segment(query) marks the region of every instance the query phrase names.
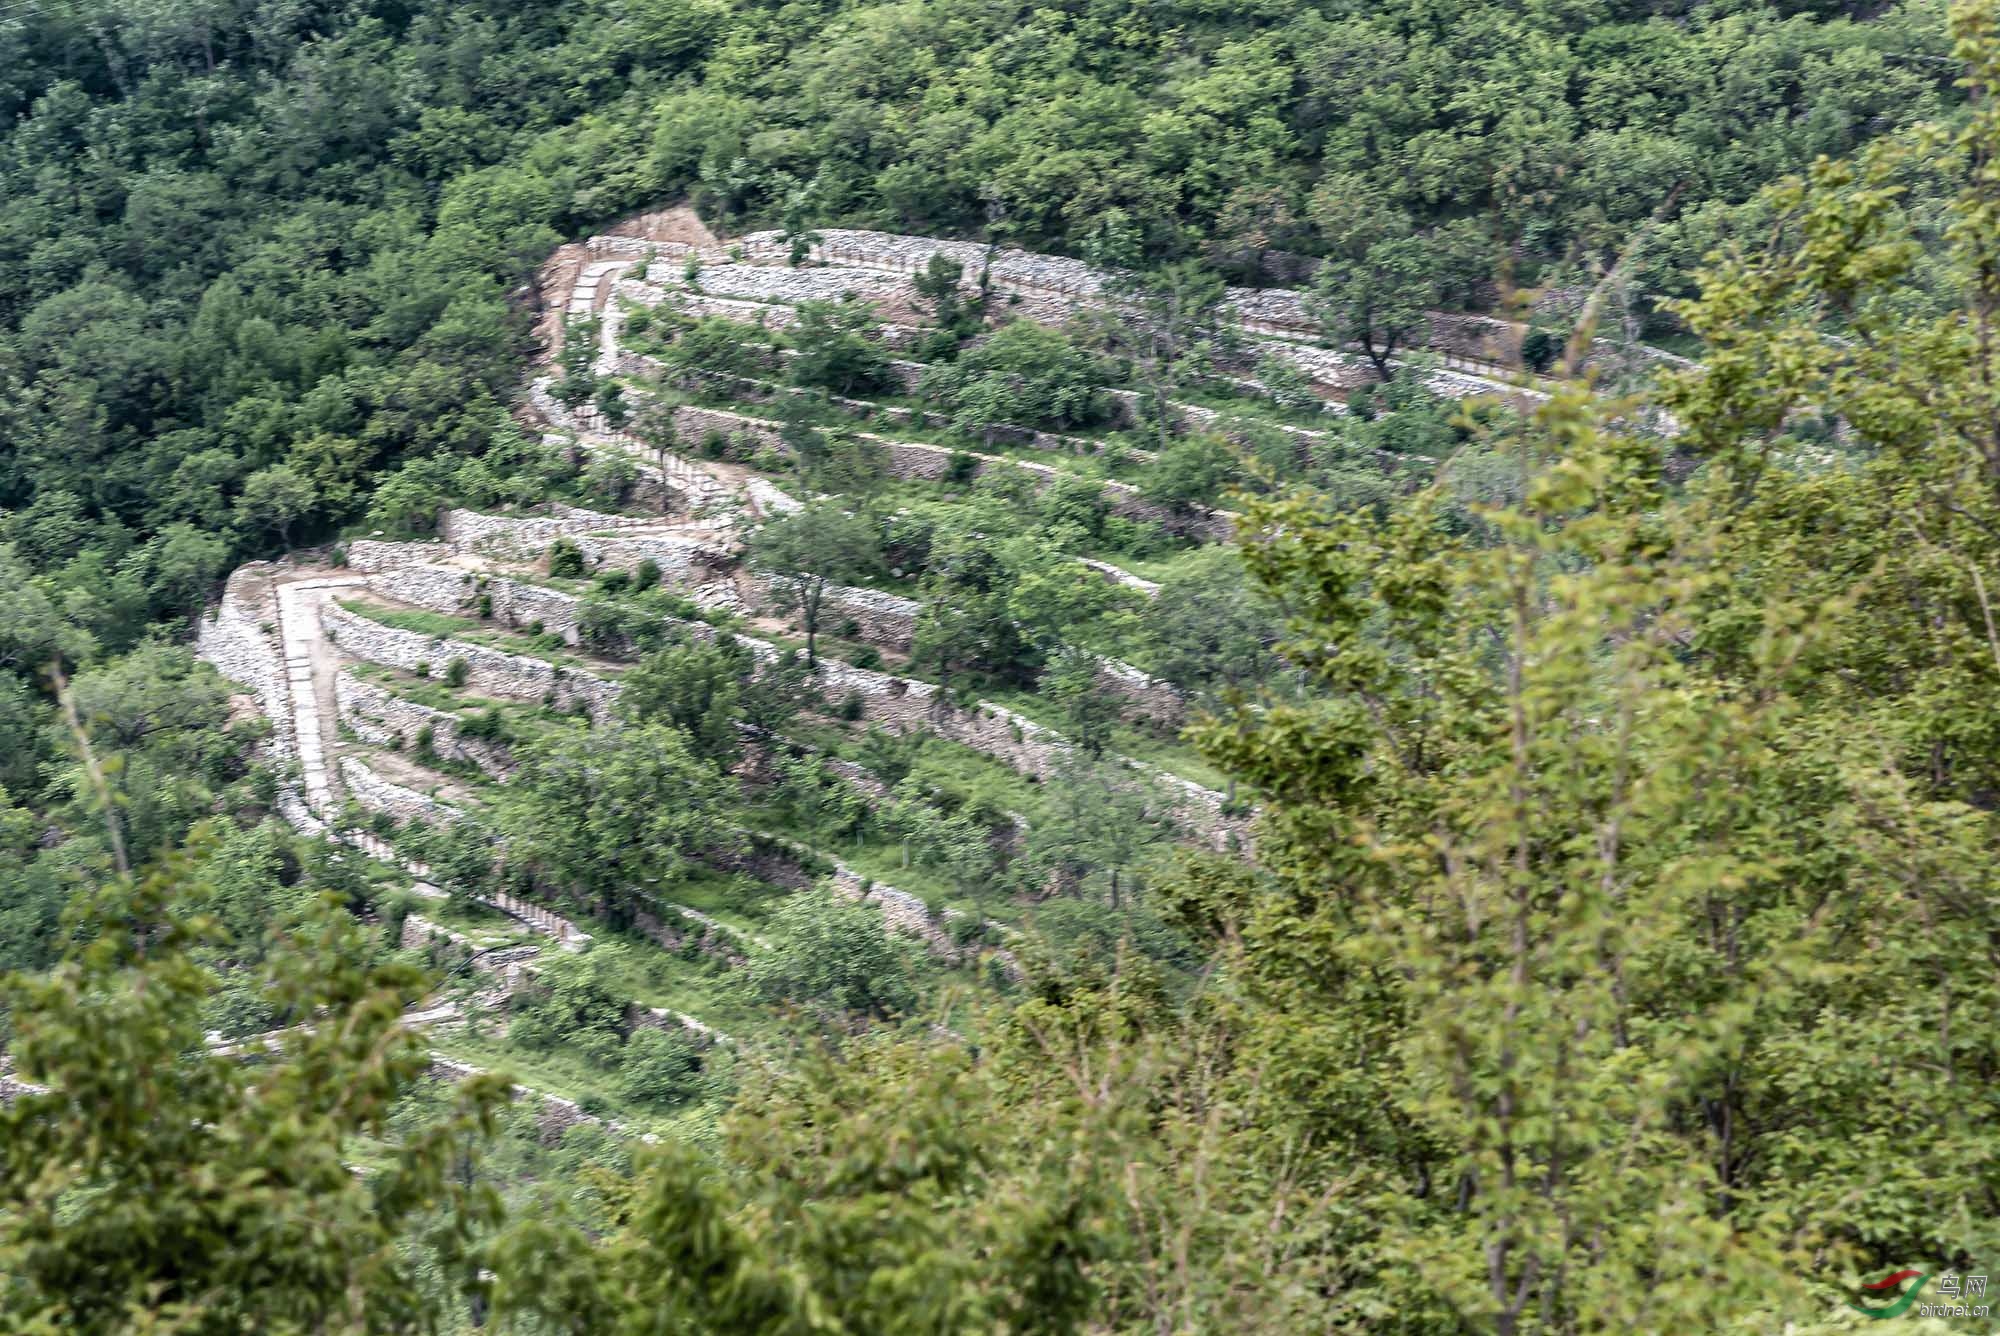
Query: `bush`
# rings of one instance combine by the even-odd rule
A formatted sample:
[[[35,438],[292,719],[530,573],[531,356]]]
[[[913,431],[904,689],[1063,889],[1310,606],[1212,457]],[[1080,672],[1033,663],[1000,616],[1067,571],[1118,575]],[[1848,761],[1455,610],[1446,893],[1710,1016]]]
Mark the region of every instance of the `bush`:
[[[446,686],[456,689],[465,685],[469,675],[469,665],[463,657],[455,657],[447,663],[444,678]]]
[[[1322,403],[1315,393],[1312,380],[1298,365],[1287,359],[1268,354],[1257,363],[1255,371],[1257,380],[1264,386],[1266,399],[1274,406],[1285,411],[1319,411]]]
[[[611,571],[600,574],[596,581],[597,588],[603,592],[613,594],[625,592],[631,586],[632,578],[629,573],[621,571]]]
[[[497,708],[490,708],[483,712],[470,713],[461,720],[458,729],[461,736],[488,741],[502,741],[507,735],[505,718]]]
[[[1108,377],[1108,370],[1062,333],[1025,320],[1008,323],[982,343],[963,352],[953,364],[932,366],[918,383],[918,395],[949,410],[957,430],[985,434],[1002,425],[1064,430],[1099,422],[1108,415],[1109,402],[1099,389]]]
[[[1538,374],[1545,373],[1562,353],[1565,342],[1552,331],[1540,327],[1530,330],[1523,340],[1521,348],[1521,357],[1524,364]]]
[[[670,1031],[647,1027],[634,1030],[624,1047],[619,1091],[626,1099],[647,1108],[663,1110],[682,1104],[702,1093],[702,1058],[690,1035],[680,1030]]]
[[[970,483],[979,473],[982,463],[978,456],[964,451],[956,451],[950,456],[942,479],[945,483],[953,485],[964,485]]]
[[[556,538],[548,550],[548,570],[551,577],[580,578],[585,574],[585,564],[583,554],[573,541],[565,536]]]
[[[858,721],[864,716],[866,708],[866,699],[860,691],[851,691],[840,703],[837,712],[838,718],[849,722]]]
[[[477,614],[483,621],[491,618],[493,614],[492,594],[482,592],[478,597],[476,603]]]
[[[848,901],[817,890],[792,896],[780,906],[772,920],[773,949],[755,954],[738,976],[752,993],[767,1001],[820,1006],[881,1018],[910,1013],[919,1001],[916,970],[904,943],[890,939],[878,908]]]
[[[858,648],[851,657],[850,662],[857,668],[875,670],[882,668],[883,660],[878,649],[871,645],[865,645]]]
[[[651,558],[646,558],[639,563],[632,577],[632,584],[635,591],[643,592],[653,588],[659,584],[662,572],[658,562]]]
[[[790,334],[798,353],[790,365],[793,382],[801,386],[825,389],[840,395],[864,395],[887,388],[891,382],[888,354],[874,334],[878,318],[872,306],[845,297],[839,302],[802,302],[797,308],[798,320]]]
[[[424,662],[418,662],[413,669],[415,675],[427,679],[430,675],[430,664],[426,661]]]

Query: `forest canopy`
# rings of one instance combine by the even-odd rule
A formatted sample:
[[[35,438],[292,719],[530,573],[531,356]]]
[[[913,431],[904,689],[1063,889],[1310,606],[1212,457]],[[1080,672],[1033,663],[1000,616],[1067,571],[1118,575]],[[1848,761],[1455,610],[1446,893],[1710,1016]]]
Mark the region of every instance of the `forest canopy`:
[[[1865,1285],[1984,1272],[2000,1198],[1996,1145],[2000,588],[2000,21],[1990,0],[1956,5],[1349,3],[625,0],[554,4],[0,0],[0,1043],[0,1331],[1516,1332],[1849,1331]],[[755,321],[681,311],[734,242],[636,271],[664,297],[626,316],[634,376],[596,308],[542,365],[550,253],[626,215],[684,201],[725,238],[773,228],[780,279],[809,277],[817,228],[868,227],[1060,253],[1101,266],[1124,304],[1037,324],[970,268],[931,264],[897,332],[858,297],[768,304]],[[235,624],[381,773],[301,821],[296,722],[188,647],[230,570],[342,572],[316,616],[326,683],[273,625]],[[431,566],[433,603],[397,603],[355,572],[349,544],[434,538],[447,505],[551,529],[526,557]],[[1334,393],[1221,316],[1224,284],[1292,286],[1366,383]],[[1501,381],[1442,381],[1416,334],[1433,309],[1517,315],[1534,342]],[[1577,371],[1598,332],[1673,368],[1636,389]],[[738,551],[689,497],[740,483]],[[728,597],[699,605],[690,570],[725,564]],[[929,471],[889,467],[892,426]]]

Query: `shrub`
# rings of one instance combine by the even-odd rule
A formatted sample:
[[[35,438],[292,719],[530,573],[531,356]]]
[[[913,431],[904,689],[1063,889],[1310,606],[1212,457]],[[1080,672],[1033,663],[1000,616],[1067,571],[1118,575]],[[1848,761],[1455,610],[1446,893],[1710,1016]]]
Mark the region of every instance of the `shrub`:
[[[639,563],[632,576],[632,587],[637,592],[644,592],[657,586],[660,582],[662,572],[658,562],[651,558],[646,558]]]
[[[883,661],[880,651],[871,645],[865,645],[858,648],[851,657],[850,662],[857,668],[873,670],[881,668]]]
[[[953,485],[964,485],[970,483],[979,472],[982,462],[976,455],[962,451],[956,451],[949,458],[943,478],[944,482]]]
[[[607,593],[621,593],[626,591],[632,583],[632,578],[629,573],[621,571],[611,571],[600,574],[595,581],[598,589]]]
[[[1562,339],[1552,331],[1540,327],[1530,330],[1523,340],[1521,348],[1521,358],[1525,365],[1538,374],[1546,372],[1562,352],[1564,344]]]
[[[454,689],[464,687],[469,675],[469,665],[463,657],[455,657],[447,663],[444,679],[446,685]]]
[[[860,720],[865,713],[866,699],[860,691],[852,691],[841,701],[837,712],[840,719],[851,722]]]
[[[702,1059],[691,1037],[683,1031],[667,1031],[648,1027],[635,1030],[626,1042],[620,1079],[621,1094],[632,1102],[652,1109],[667,1109],[686,1102],[702,1092]]]
[[[430,677],[430,664],[427,662],[418,662],[412,671],[419,677],[426,678]]]
[[[331,564],[336,567],[347,567],[347,552],[345,546],[337,545],[332,548],[330,555]]]
[[[488,741],[501,741],[507,736],[506,719],[496,707],[485,711],[468,714],[461,720],[458,729],[461,736]]]
[[[548,550],[548,571],[551,576],[570,578],[580,578],[585,572],[584,557],[579,548],[567,536],[556,538]]]

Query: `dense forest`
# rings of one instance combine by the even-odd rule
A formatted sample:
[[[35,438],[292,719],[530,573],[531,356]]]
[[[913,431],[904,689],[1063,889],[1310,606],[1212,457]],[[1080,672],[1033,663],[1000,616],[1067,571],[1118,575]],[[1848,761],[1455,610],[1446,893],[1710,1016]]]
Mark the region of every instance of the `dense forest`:
[[[1836,1332],[1954,1302],[1996,1263],[2000,586],[2000,12],[1992,3],[1328,3],[633,0],[503,6],[292,0],[0,0],[0,1222],[0,1332]],[[1102,288],[1057,305],[1017,278],[1039,257]],[[1249,329],[1247,288],[1296,299],[1299,327]],[[1442,335],[1459,318],[1493,332],[1471,365]]]

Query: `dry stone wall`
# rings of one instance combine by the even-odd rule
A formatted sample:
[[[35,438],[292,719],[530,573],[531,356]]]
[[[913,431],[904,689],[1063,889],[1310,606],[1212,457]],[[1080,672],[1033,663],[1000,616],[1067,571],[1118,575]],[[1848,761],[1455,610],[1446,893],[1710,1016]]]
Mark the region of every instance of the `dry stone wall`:
[[[577,644],[581,599],[560,590],[499,576],[481,575],[448,567],[430,565],[399,567],[369,578],[369,589],[385,598],[447,615],[476,616],[479,597],[489,598],[494,621],[508,626],[524,628],[539,624],[543,631],[560,636],[567,644]]]
[[[251,691],[272,727],[271,751],[282,759],[297,755],[292,735],[292,715],[282,651],[277,633],[277,609],[269,596],[267,583],[276,568],[260,562],[243,565],[229,576],[215,612],[199,621],[196,640],[197,654],[226,678]]]
[[[906,301],[915,293],[907,278],[877,271],[820,267],[790,268],[748,264],[705,264],[691,282],[686,278],[684,268],[656,263],[646,273],[646,282],[669,292],[680,290],[760,304],[795,306],[804,302],[838,301],[847,296],[874,304]]]
[[[1099,690],[1123,701],[1123,713],[1145,719],[1164,727],[1176,727],[1186,718],[1186,701],[1181,692],[1171,683],[1151,676],[1131,665],[1115,659],[1099,658],[1094,682]]]
[[[452,549],[508,561],[531,562],[539,559],[557,538],[618,528],[638,522],[624,517],[566,508],[559,514],[526,517],[484,514],[466,509],[446,510],[441,531]],[[427,560],[436,561],[435,551]]]
[[[428,636],[387,626],[328,602],[321,611],[325,632],[344,653],[359,659],[411,671],[422,665],[436,670],[455,657],[467,661],[469,685],[484,694],[523,700],[549,700],[557,709],[585,708],[593,718],[605,718],[619,695],[618,684],[578,672],[567,671],[547,662],[457,640]]]
[[[966,455],[976,461],[975,474],[991,467],[1014,467],[1028,472],[1040,487],[1076,475],[1044,463],[1008,459],[916,442],[900,441],[864,434],[860,437],[885,449],[888,473],[899,479],[937,481],[949,475],[955,458]],[[1234,535],[1233,518],[1226,512],[1195,509],[1185,512],[1147,500],[1134,485],[1108,480],[1102,484],[1111,513],[1134,520],[1157,523],[1175,533],[1205,541],[1229,541]],[[684,406],[675,410],[675,427],[696,440],[712,432],[725,437],[743,436],[760,447],[785,452],[778,422],[715,408]]]
[[[360,740],[374,746],[397,747],[411,746],[423,728],[431,729],[433,749],[446,760],[465,760],[495,779],[505,779],[515,769],[507,749],[490,741],[462,736],[457,715],[412,702],[343,670],[334,679],[340,719]]]
[[[399,822],[415,820],[435,825],[452,824],[463,818],[462,812],[425,794],[383,778],[359,758],[344,754],[338,759],[342,780],[348,795],[365,809],[374,812],[387,812]]]
[[[909,649],[922,605],[917,601],[888,593],[859,587],[832,587],[827,590],[822,601],[821,627],[840,632],[844,623],[853,622],[855,637],[868,643],[901,650]],[[784,605],[780,589],[784,582],[758,573],[749,578],[760,607],[776,610]]]
[[[403,565],[435,561],[449,553],[448,547],[442,542],[408,542],[361,539],[348,543],[345,550],[346,564],[349,568],[366,573],[387,570]]]

